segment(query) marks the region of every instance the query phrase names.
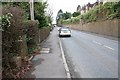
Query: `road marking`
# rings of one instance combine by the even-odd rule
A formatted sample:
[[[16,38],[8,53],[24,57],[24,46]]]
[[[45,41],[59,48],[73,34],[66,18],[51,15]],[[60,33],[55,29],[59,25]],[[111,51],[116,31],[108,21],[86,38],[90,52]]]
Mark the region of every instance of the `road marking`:
[[[109,49],[114,50],[114,49],[108,46],[104,45],[103,46]]]
[[[91,41],[94,43],[99,44],[97,45],[102,45],[102,44],[96,41]]]
[[[42,48],[40,52],[40,53],[44,54],[42,53],[49,53],[50,52],[50,48]]]
[[[92,41],[92,42],[102,46],[111,50],[116,50],[108,46],[103,44],[96,41]]]
[[[64,66],[66,71],[67,77],[68,78],[71,80],[72,77],[71,77],[70,73],[67,62],[65,56],[62,46],[61,42],[59,37],[58,36],[59,42],[59,43],[62,55],[63,61]]]

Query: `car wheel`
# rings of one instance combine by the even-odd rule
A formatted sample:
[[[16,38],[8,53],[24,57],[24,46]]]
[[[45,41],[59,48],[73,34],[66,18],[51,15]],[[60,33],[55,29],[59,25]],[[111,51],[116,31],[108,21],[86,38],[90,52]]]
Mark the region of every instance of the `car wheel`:
[[[58,36],[61,37],[61,35]]]

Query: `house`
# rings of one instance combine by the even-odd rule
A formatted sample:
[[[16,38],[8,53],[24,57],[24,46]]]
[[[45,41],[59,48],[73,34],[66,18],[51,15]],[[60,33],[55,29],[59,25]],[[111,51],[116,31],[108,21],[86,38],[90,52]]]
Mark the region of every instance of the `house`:
[[[81,7],[82,6],[78,5],[77,10],[77,12],[80,12],[81,11]]]
[[[81,14],[83,14],[87,12],[91,9],[93,8],[94,4],[91,4],[89,3],[85,5],[81,8]]]
[[[97,0],[96,2],[92,4],[90,3],[89,3],[85,5],[81,8],[81,14],[83,14],[87,12],[91,9],[95,7],[100,4],[104,4],[103,3],[102,1],[104,0]]]
[[[86,10],[85,4],[81,9],[81,14],[84,14]]]

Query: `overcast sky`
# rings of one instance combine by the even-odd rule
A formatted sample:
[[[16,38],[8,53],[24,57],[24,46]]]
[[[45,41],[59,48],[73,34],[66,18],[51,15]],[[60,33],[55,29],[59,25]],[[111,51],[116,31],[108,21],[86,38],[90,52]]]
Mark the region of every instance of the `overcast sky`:
[[[82,6],[88,3],[88,2],[93,3],[97,1],[98,0],[47,0],[48,4],[49,4],[49,8],[53,11],[54,22],[55,24],[55,19],[58,11],[61,9],[64,11],[62,12],[66,12],[67,11],[72,13],[76,11],[78,5],[81,5]]]

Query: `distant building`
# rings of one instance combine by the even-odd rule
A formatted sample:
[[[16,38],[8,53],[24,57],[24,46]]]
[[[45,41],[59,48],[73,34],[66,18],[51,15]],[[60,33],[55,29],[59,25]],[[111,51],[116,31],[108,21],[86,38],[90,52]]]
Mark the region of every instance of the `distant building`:
[[[103,0],[97,0],[96,2],[92,4],[91,3],[85,4],[87,5],[82,6],[81,10],[81,14],[83,14],[87,12],[91,9],[100,4],[103,4]]]
[[[81,7],[82,6],[78,5],[77,10],[77,12],[80,12],[81,11]]]
[[[91,9],[93,8],[94,4],[91,4],[89,3],[85,5],[81,8],[81,14],[83,14],[87,12]]]
[[[84,14],[86,10],[85,5],[81,8],[81,14]]]

